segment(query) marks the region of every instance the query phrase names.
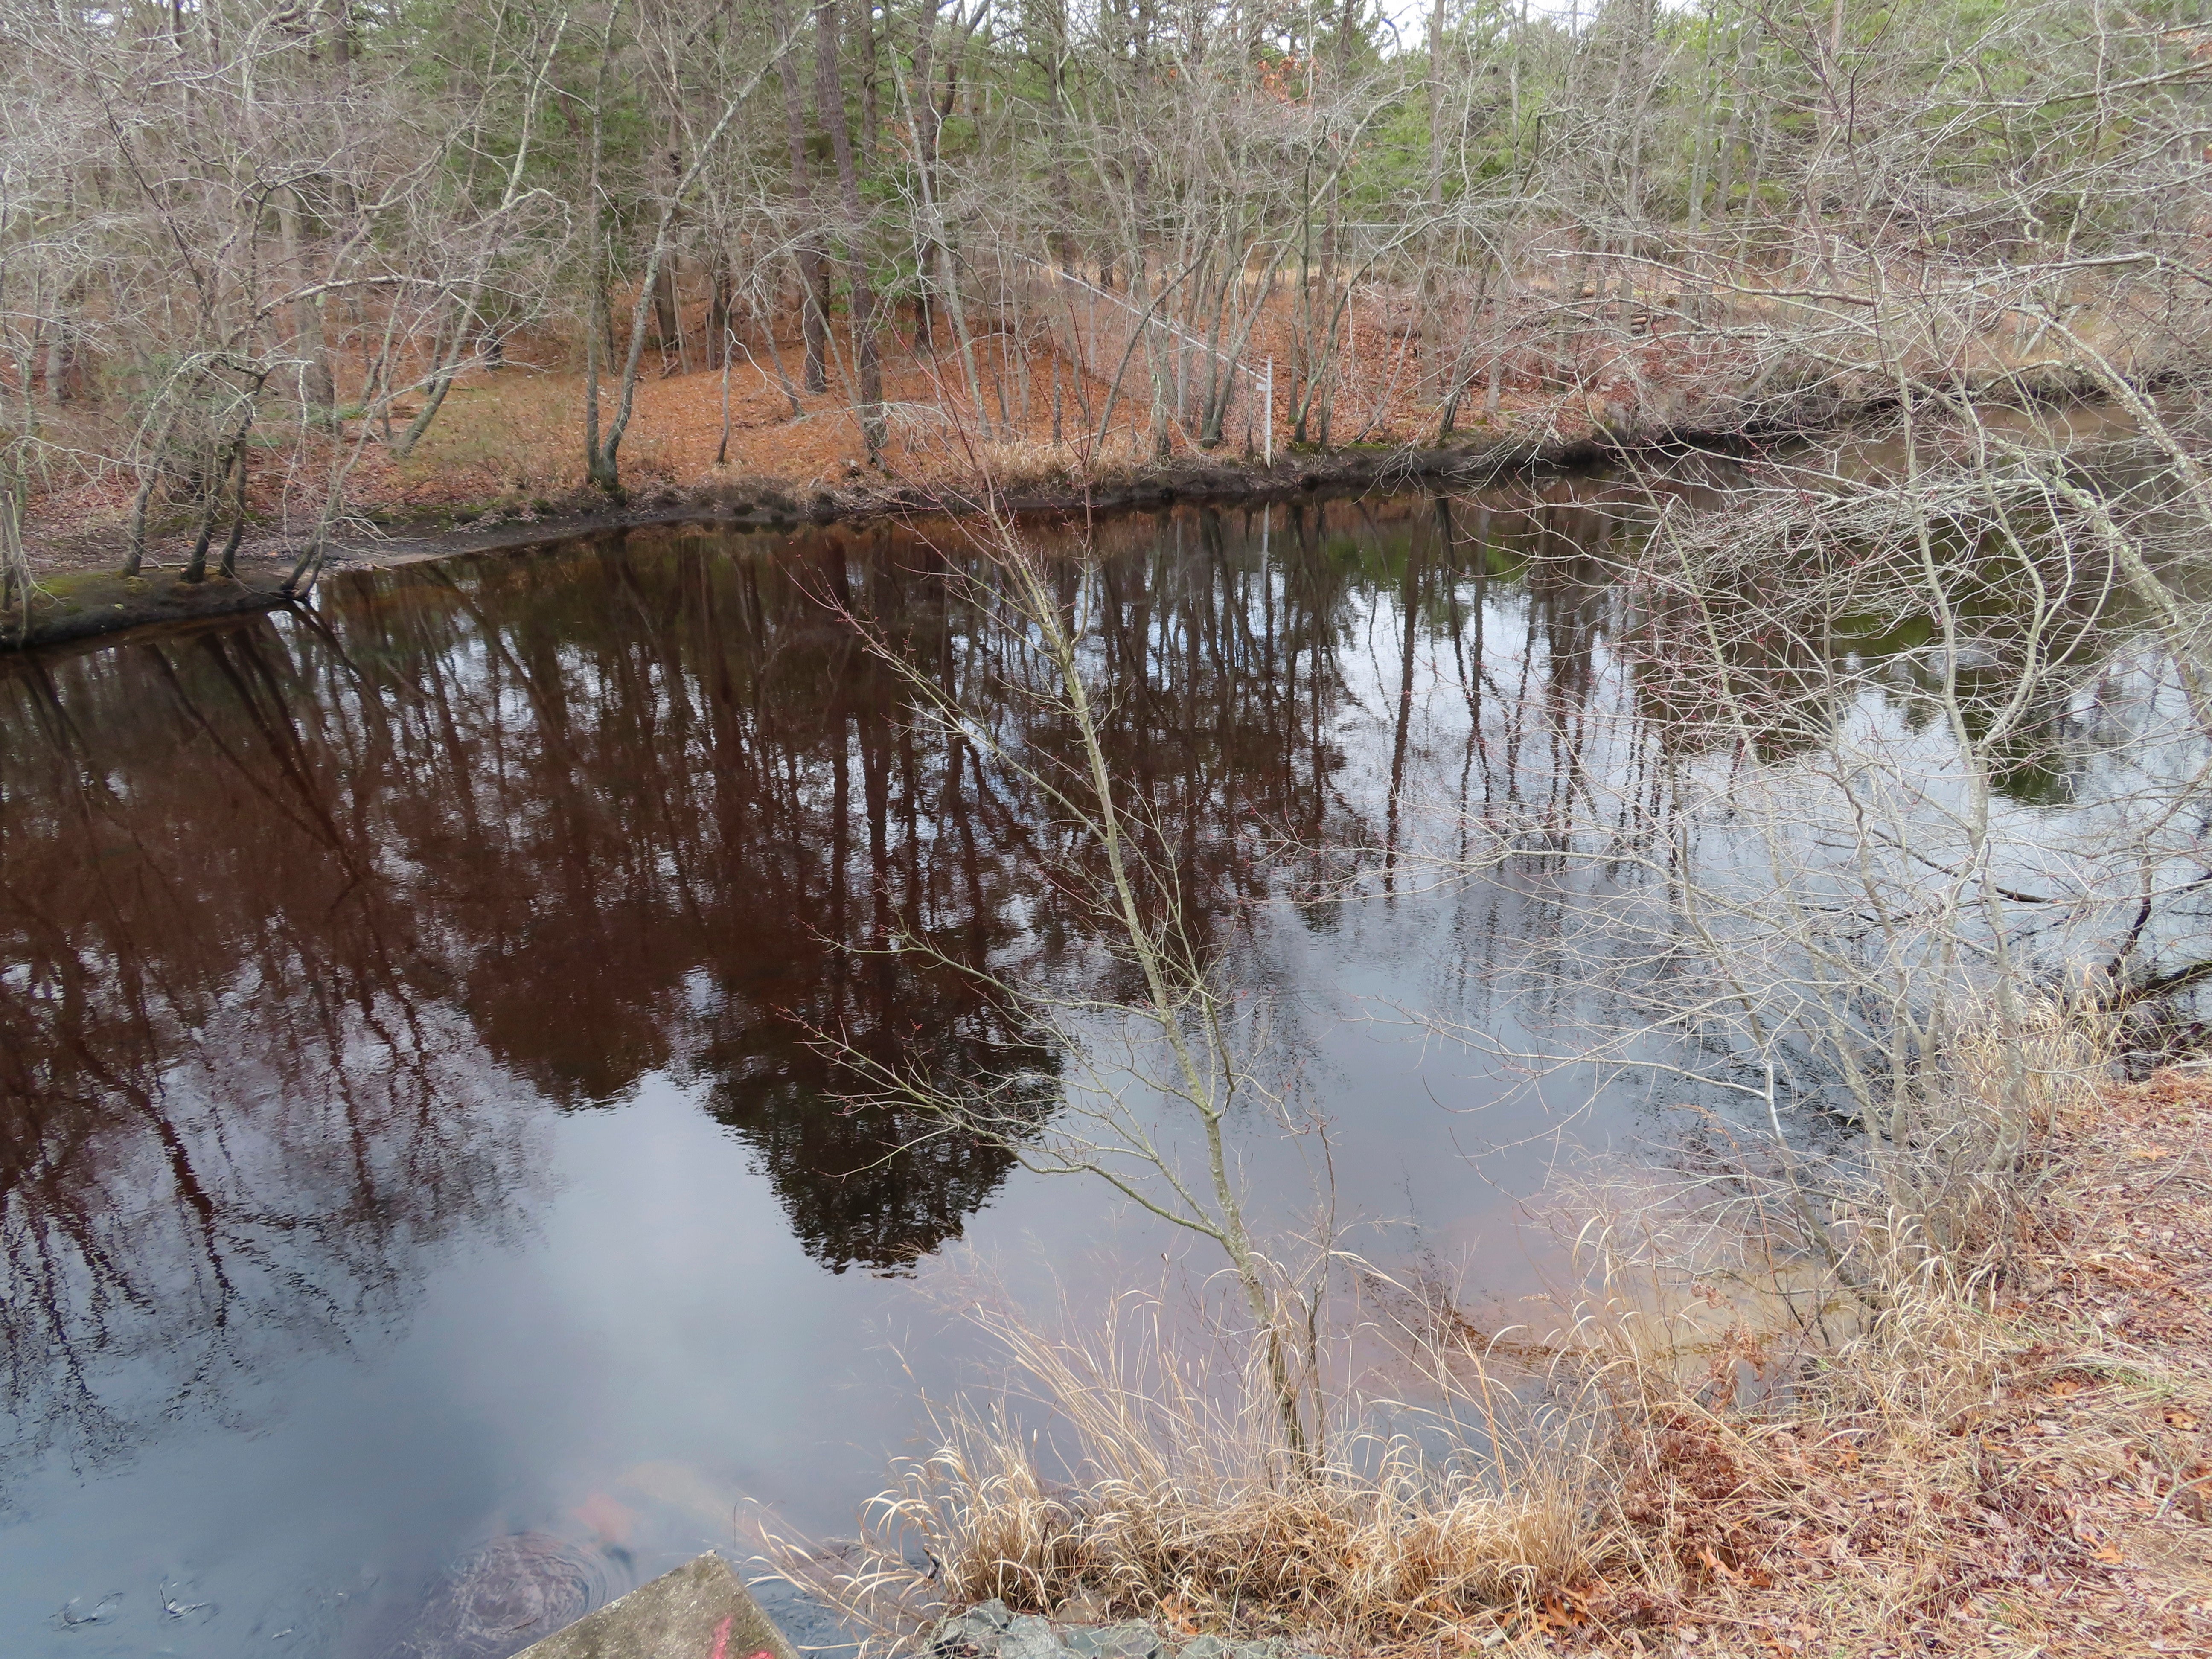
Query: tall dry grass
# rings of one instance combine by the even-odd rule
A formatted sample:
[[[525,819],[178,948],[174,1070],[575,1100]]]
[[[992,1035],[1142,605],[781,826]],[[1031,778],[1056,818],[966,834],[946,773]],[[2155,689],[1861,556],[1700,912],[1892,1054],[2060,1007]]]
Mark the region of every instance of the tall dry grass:
[[[855,1620],[888,1638],[915,1631],[934,1613],[997,1597],[1012,1607],[1086,1620],[1140,1616],[1175,1627],[1298,1633],[1309,1642],[1396,1644],[1524,1611],[1592,1573],[1604,1547],[1592,1531],[1601,1463],[1583,1443],[1591,1419],[1569,1401],[1532,1400],[1474,1352],[1429,1352],[1423,1370],[1438,1386],[1420,1404],[1341,1394],[1317,1465],[1286,1444],[1263,1368],[1232,1344],[1179,1342],[1159,1302],[1126,1297],[1080,1335],[1050,1332],[1003,1310],[975,1316],[1003,1351],[1015,1380],[1003,1394],[953,1402],[933,1419],[933,1449],[901,1465],[894,1485],[869,1504],[860,1539],[839,1556],[779,1550],[785,1568]]]
[[[1573,1596],[1568,1613],[1594,1642],[1637,1643],[1636,1626],[1692,1625],[1736,1633],[1704,1651],[1873,1653],[2033,1650],[2096,1656],[2203,1650],[2173,1645],[2177,1607],[2212,1613],[2212,1577],[2201,1531],[2192,1551],[2151,1450],[2203,1413],[2206,1380],[2148,1345],[2115,1340],[2111,1315],[2064,1292],[2083,1262],[2100,1260],[2108,1172],[2082,1157],[2113,1135],[2115,1081],[2113,1024],[2086,1004],[2048,1001],[1960,1024],[1912,1103],[1915,1134],[1871,1151],[1855,1188],[1832,1194],[1860,1280],[1857,1295],[1837,1288],[1827,1322],[1590,1317],[1576,1328],[1613,1381],[1616,1405],[1601,1493],[1603,1574]],[[2141,1558],[2164,1575],[2156,1597],[2115,1590],[2110,1575]],[[1607,1282],[1624,1285],[1680,1265],[1658,1258],[1610,1263]],[[1756,1366],[1768,1386],[1748,1400],[1733,1383],[1738,1365]],[[1681,1339],[1671,1354],[1650,1339],[1655,1328]],[[1737,1263],[1756,1284],[1763,1264],[1748,1255]]]

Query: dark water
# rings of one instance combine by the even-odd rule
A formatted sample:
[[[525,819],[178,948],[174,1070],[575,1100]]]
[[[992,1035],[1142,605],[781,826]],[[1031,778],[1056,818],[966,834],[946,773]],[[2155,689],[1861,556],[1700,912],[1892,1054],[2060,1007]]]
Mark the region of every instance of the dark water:
[[[988,702],[995,647],[937,581],[956,532],[655,533],[343,580],[313,617],[270,615],[15,664],[0,675],[0,1322],[11,1425],[0,1455],[0,1653],[497,1656],[704,1547],[745,1555],[745,1516],[836,1534],[920,1426],[919,1394],[957,1385],[974,1350],[956,1310],[977,1274],[1038,1297],[1199,1269],[1096,1189],[1024,1175],[993,1146],[931,1136],[890,1109],[842,1107],[813,1033],[835,1029],[867,1052],[955,1074],[1002,1053],[1010,1033],[958,975],[872,947],[905,933],[963,961],[1091,988],[1098,958],[1049,876],[1082,852],[1018,777],[915,724],[910,691],[866,651],[841,609],[872,618],[910,663]],[[1516,1087],[1389,1018],[1415,1004],[1484,1024],[1499,952],[1548,925],[1543,893],[1504,879],[1425,896],[1408,859],[1422,838],[1509,800],[1526,812],[1572,788],[1608,710],[1613,764],[1635,765],[1634,700],[1607,655],[1619,605],[1601,558],[1636,526],[1588,483],[1518,496],[1182,513],[1104,526],[1091,567],[1103,617],[1089,646],[1112,684],[1111,742],[1200,904],[1199,927],[1278,994],[1277,1046],[1335,1122],[1336,1198],[1364,1246],[1462,1265],[1486,1294],[1529,1290],[1557,1255],[1516,1214],[1565,1143],[1600,1163],[1648,1157],[1651,1108]],[[1011,698],[993,709],[1016,743],[1058,741]],[[1262,1190],[1293,1188],[1263,1144],[1249,1153]]]

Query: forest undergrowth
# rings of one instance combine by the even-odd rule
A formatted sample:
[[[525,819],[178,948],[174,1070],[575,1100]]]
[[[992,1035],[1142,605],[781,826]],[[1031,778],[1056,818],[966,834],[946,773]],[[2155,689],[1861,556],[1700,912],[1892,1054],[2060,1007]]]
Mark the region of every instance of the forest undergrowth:
[[[150,562],[193,586],[284,554],[290,592],[386,520],[532,520],[755,482],[791,493],[888,478],[924,491],[1209,457],[1761,430],[1776,411],[1830,412],[1901,390],[2033,397],[2190,370],[2207,335],[2202,262],[2212,41],[2187,7],[2052,0],[1883,6],[1869,0],[1617,0],[1568,8],[1451,0],[1400,17],[1364,3],[1136,5],[595,3],[580,9],[427,0],[378,9],[253,2],[136,12],[0,5],[14,92],[0,129],[12,191],[0,205],[10,299],[0,311],[0,485],[22,532],[0,538],[0,608],[37,609],[41,573],[108,562],[136,581]]]
[[[987,388],[980,411],[962,388],[955,362],[927,343],[887,330],[881,357],[889,422],[878,459],[872,462],[857,410],[842,387],[810,392],[792,375],[803,343],[765,331],[738,340],[726,373],[667,356],[639,382],[626,503],[650,511],[750,495],[810,505],[826,496],[851,511],[896,491],[902,502],[994,489],[1016,494],[1103,493],[1201,466],[1262,471],[1259,430],[1201,445],[1194,422],[1171,422],[1160,439],[1131,424],[1132,396],[1044,340],[997,342],[988,317],[976,318],[975,337],[1006,369]],[[1392,325],[1404,296],[1383,293],[1346,301],[1347,362],[1336,377],[1350,447],[1298,443],[1288,405],[1275,411],[1274,458],[1293,475],[1352,453],[1469,452],[1650,441],[1686,425],[1726,387],[1700,373],[1706,348],[1701,329],[1594,347],[1589,381],[1548,380],[1531,366],[1500,386],[1493,407],[1470,409],[1446,444],[1437,439],[1437,387],[1420,342]],[[511,341],[499,367],[473,366],[454,376],[443,416],[404,454],[372,444],[354,462],[347,498],[373,550],[375,526],[390,533],[535,523],[608,510],[608,496],[585,479],[574,442],[587,392],[573,342],[550,334]],[[137,484],[126,472],[58,477],[35,494],[29,562],[40,573],[112,567]],[[257,466],[249,473],[242,558],[280,557],[301,534],[296,476]],[[147,527],[145,562],[155,569],[184,564],[198,514],[181,502],[156,504]],[[58,417],[76,447],[89,452],[118,441],[112,411],[77,406]],[[1290,300],[1269,307],[1253,347],[1291,349]],[[1716,432],[1738,422],[1722,403]],[[1103,441],[1095,428],[1117,409]]]

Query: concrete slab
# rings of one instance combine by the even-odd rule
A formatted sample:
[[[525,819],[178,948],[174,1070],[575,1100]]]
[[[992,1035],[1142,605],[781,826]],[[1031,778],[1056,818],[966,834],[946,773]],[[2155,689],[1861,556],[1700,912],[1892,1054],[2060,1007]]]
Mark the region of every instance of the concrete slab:
[[[795,1651],[727,1565],[711,1552],[621,1597],[524,1650],[516,1659],[799,1659]]]

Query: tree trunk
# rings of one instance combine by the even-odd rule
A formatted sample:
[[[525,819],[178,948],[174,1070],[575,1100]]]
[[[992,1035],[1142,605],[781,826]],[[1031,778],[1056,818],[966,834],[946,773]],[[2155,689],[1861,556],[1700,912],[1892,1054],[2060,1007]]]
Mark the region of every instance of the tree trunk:
[[[1443,251],[1439,246],[1439,228],[1443,216],[1443,167],[1444,150],[1443,104],[1445,87],[1443,72],[1445,0],[1434,0],[1429,25],[1427,90],[1428,118],[1427,199],[1431,222],[1423,239],[1425,254],[1420,286],[1420,334],[1425,371],[1443,364],[1444,330],[1439,298],[1442,285]],[[1449,430],[1448,416],[1443,429]]]
[[[335,392],[319,300],[312,296],[295,301],[289,307],[295,349],[303,360],[300,373],[301,393],[312,421],[326,427],[335,422]],[[288,189],[276,193],[281,252],[288,279],[296,286],[305,287],[313,280],[311,262],[301,239],[296,194]]]
[[[871,464],[880,465],[886,435],[874,300],[869,277],[864,240],[865,220],[854,149],[844,115],[842,74],[839,56],[842,24],[840,0],[816,0],[817,109],[829,131],[836,160],[846,223],[843,228],[849,293],[849,317],[857,363],[857,405],[862,433]]]
[[[584,411],[587,483],[611,495],[620,493],[616,457],[602,445],[599,401],[602,355],[605,351],[608,325],[605,237],[599,185],[605,151],[605,99],[612,56],[612,40],[619,4],[610,6],[604,26],[592,106],[586,198],[586,252],[588,290]]]
[[[785,111],[793,206],[801,225],[794,254],[801,289],[802,326],[805,343],[804,385],[807,392],[817,395],[826,390],[827,270],[819,240],[819,217],[814,210],[803,100],[794,51],[786,51],[780,56],[778,65]],[[792,30],[785,0],[772,0],[771,15],[780,33],[789,38]]]
[[[706,322],[705,368],[721,370],[728,366],[732,279],[727,252],[718,248],[710,266],[710,296]]]
[[[677,353],[678,368],[684,368],[682,339],[676,292],[674,263],[672,259],[665,263],[653,284],[653,301],[656,349],[665,357],[672,349]]]

